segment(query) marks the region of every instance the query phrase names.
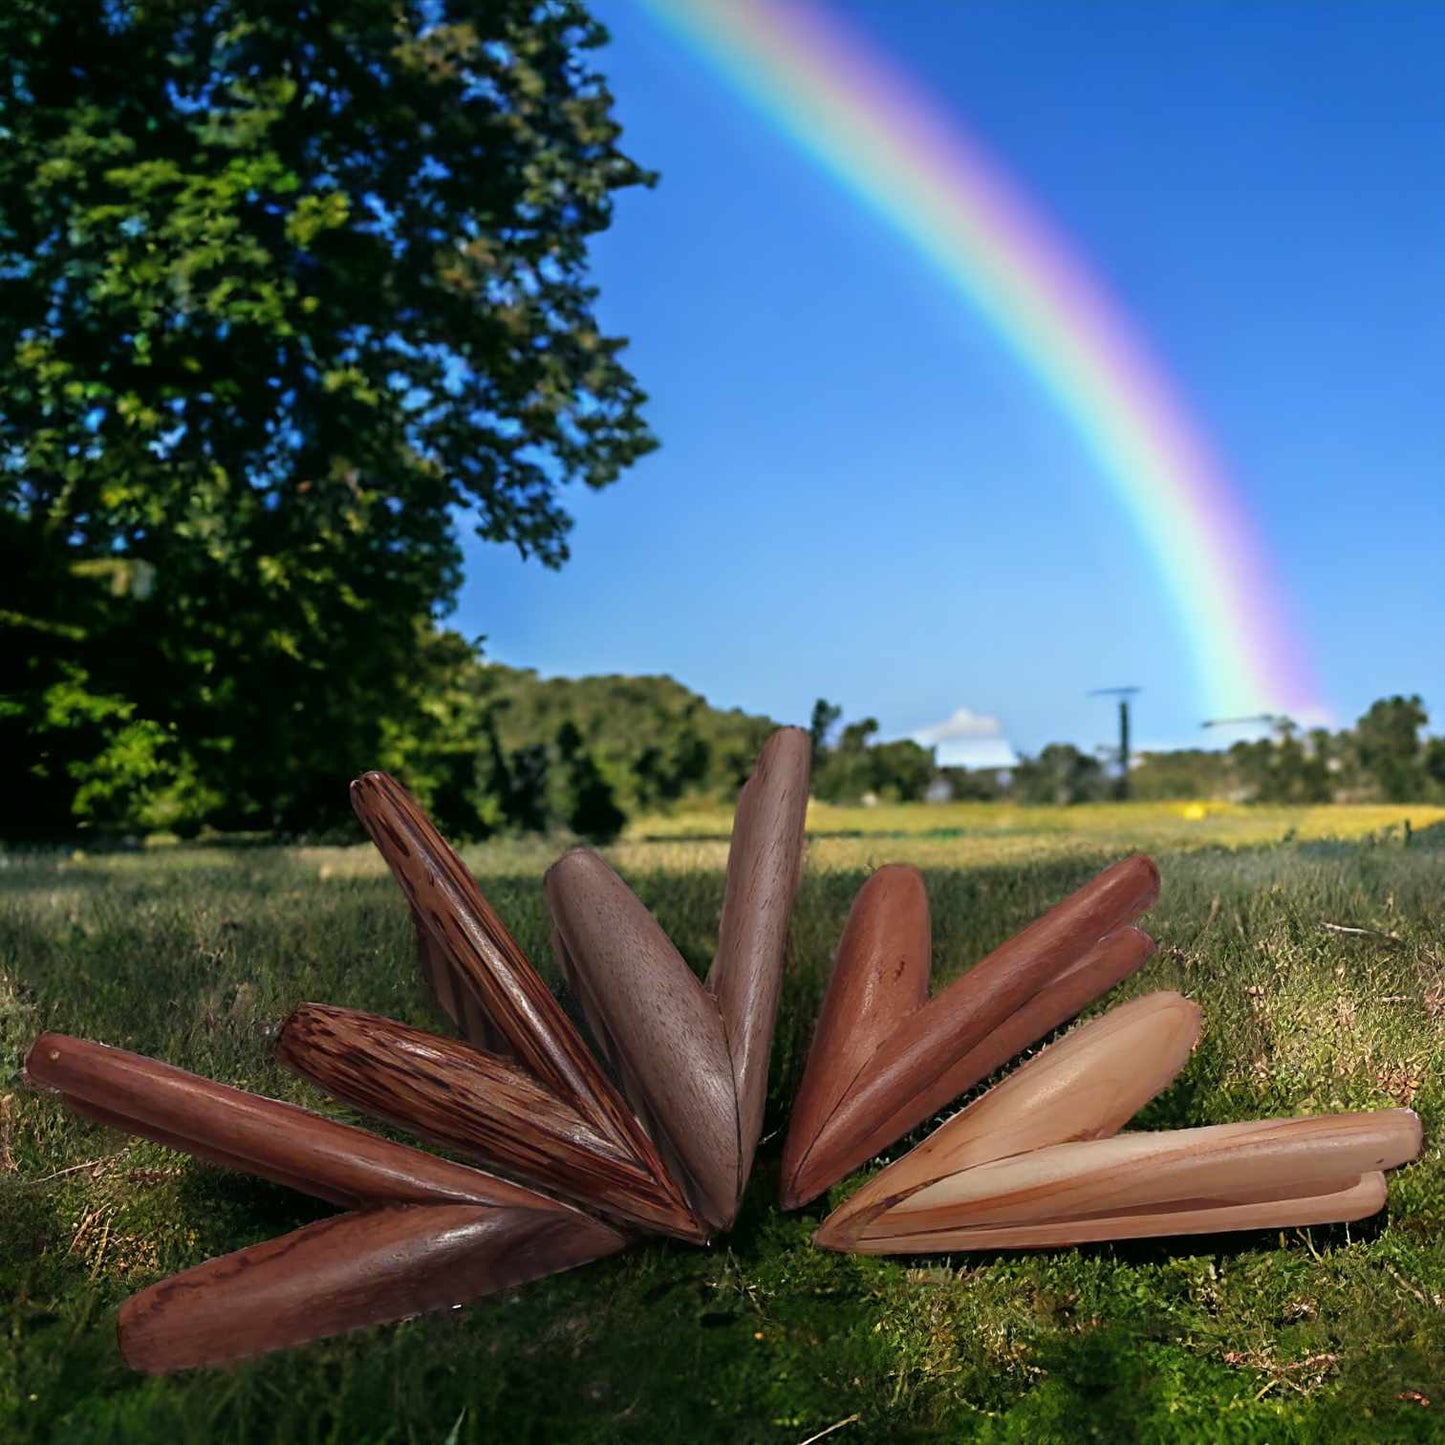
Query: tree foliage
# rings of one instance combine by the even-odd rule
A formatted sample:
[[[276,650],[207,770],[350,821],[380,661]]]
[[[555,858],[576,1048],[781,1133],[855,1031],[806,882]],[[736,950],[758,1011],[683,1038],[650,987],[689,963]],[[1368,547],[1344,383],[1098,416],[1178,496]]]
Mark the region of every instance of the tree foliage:
[[[453,600],[462,572],[457,517],[551,566],[567,557],[563,485],[605,486],[652,443],[641,416],[642,394],[597,324],[586,274],[587,240],[609,224],[614,192],[651,179],[620,151],[609,91],[590,63],[605,34],[574,0],[356,0],[338,7],[293,0],[16,0],[0,9],[0,513],[0,608],[9,627],[0,740],[24,781],[7,826],[28,835],[79,823],[311,827],[335,816],[346,775],[370,764],[401,727],[430,727],[412,684],[419,631]]]
[[[1445,738],[1423,736],[1430,719],[1420,696],[1396,696],[1376,700],[1352,727],[1335,732],[1316,727],[1304,735],[1287,718],[1275,728],[1273,737],[1237,742],[1225,751],[1183,750],[1142,756],[1131,780],[1133,793],[1140,798],[1228,798],[1242,802],[1291,803],[1445,800]]]
[[[1102,800],[1111,792],[1110,780],[1100,760],[1067,743],[1053,743],[1044,747],[1036,758],[1023,757],[1014,772],[1013,793],[1021,802],[1063,805]]]
[[[1354,738],[1361,766],[1376,779],[1384,797],[1390,801],[1404,801],[1420,796],[1425,777],[1421,733],[1429,720],[1420,696],[1405,697],[1397,695],[1376,701],[1357,723]]]
[[[842,708],[819,699],[812,712],[812,730],[814,744],[812,792],[823,800],[836,803],[855,803],[867,800],[901,802],[921,801],[936,771],[933,752],[910,740],[878,741],[879,723],[871,716],[845,725],[832,746],[825,741],[842,716]]]

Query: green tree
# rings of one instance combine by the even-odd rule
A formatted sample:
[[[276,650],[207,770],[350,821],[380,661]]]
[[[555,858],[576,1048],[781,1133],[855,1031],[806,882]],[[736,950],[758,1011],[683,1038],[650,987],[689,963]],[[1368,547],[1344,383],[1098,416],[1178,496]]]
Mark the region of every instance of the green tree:
[[[899,802],[917,802],[922,800],[937,771],[933,750],[922,746],[908,738],[873,745],[870,751],[873,774],[873,789],[882,797]]]
[[[592,842],[609,842],[619,834],[627,817],[617,805],[613,789],[586,748],[580,733],[573,723],[566,721],[558,731],[556,742],[561,783],[558,810],[559,818],[572,832]]]
[[[1426,742],[1422,761],[1425,772],[1433,784],[1437,794],[1445,794],[1445,737],[1433,737]]]
[[[605,486],[653,443],[641,417],[643,395],[598,326],[586,269],[588,239],[608,225],[615,191],[651,180],[620,151],[609,91],[589,60],[605,34],[577,0],[355,0],[340,8],[277,0],[10,0],[0,11],[0,499],[6,546],[31,562],[0,584],[0,607],[30,665],[7,675],[0,736],[34,814],[6,818],[11,831],[41,831],[59,807],[137,815],[137,792],[226,825],[308,826],[337,816],[347,775],[374,762],[406,700],[418,624],[447,609],[462,576],[456,517],[554,567],[567,557],[563,485]],[[106,590],[94,569],[118,566],[148,583]]]
[[[1174,751],[1140,753],[1129,782],[1131,795],[1137,800],[1193,799],[1223,796],[1229,792],[1229,761],[1226,753],[1197,749],[1183,749]]]
[[[1099,760],[1068,743],[1053,743],[1044,747],[1037,758],[1023,757],[1014,771],[1013,793],[1025,803],[1065,805],[1100,800],[1109,792],[1109,780]]]
[[[841,719],[843,710],[840,706],[820,697],[814,703],[810,718],[809,730],[811,742],[811,767],[814,774],[820,769],[831,731]]]
[[[1422,796],[1425,778],[1422,754],[1421,733],[1429,720],[1420,696],[1396,696],[1375,701],[1354,727],[1354,743],[1361,767],[1374,778],[1383,796],[1389,801],[1409,801]]]
[[[1266,803],[1318,803],[1331,801],[1333,790],[1327,755],[1314,735],[1308,749],[1296,735],[1294,725],[1288,722],[1280,728],[1276,738],[1236,743],[1227,755],[1233,767],[1240,790],[1248,801]]]
[[[816,796],[832,803],[855,803],[869,796],[892,801],[920,801],[937,771],[933,752],[908,739],[878,742],[879,723],[870,717],[845,725],[832,748],[822,747],[812,777],[811,790]],[[826,735],[841,717],[841,709],[820,700],[813,710],[813,733],[815,741]]]

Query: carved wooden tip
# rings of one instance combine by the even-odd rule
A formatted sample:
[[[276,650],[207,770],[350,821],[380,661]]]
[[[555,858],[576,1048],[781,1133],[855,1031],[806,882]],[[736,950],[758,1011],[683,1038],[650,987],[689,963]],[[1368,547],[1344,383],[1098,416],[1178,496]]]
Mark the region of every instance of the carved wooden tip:
[[[54,1090],[61,1086],[53,1082],[54,1074],[53,1066],[61,1062],[66,1045],[70,1042],[68,1036],[54,1033],[46,1033],[38,1037],[27,1052],[22,1064],[23,1074],[35,1086]]]

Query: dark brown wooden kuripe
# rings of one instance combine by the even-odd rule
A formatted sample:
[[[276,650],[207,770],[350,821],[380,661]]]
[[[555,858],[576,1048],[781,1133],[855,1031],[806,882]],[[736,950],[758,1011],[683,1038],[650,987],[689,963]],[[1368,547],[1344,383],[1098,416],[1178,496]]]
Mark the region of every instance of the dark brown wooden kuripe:
[[[452,1306],[613,1253],[627,1242],[621,1234],[594,1220],[572,1212],[447,1204],[394,1206],[340,1215],[205,1263],[143,1290],[122,1305],[118,1325],[121,1354],[134,1369],[155,1373],[219,1364],[360,1328]]]
[[[1153,948],[1148,936],[1128,926],[1158,898],[1159,874],[1152,860],[1138,855],[1111,866],[1012,938],[930,1001],[926,999],[931,947],[926,896],[915,869],[882,868],[860,890],[842,938],[793,1110],[783,1158],[782,1197],[785,1207],[800,1206],[965,1091],[1015,1051],[1033,1042],[1143,963]]]
[[[581,1000],[592,1032],[617,1068],[625,1090],[686,1185],[694,1208],[715,1228],[730,1220],[740,1190],[738,1121],[732,1062],[718,1008],[649,911],[597,854],[576,848],[562,857],[546,874],[545,887],[570,984]]]
[[[651,1177],[637,1198],[637,1222],[689,1239],[706,1237],[706,1224],[695,1217],[646,1128],[594,1058],[585,1041],[485,897],[458,856],[406,791],[386,774],[372,772],[352,783],[352,804],[406,896],[418,929],[420,966],[442,1006],[460,1025],[469,1041],[498,1060],[510,1056],[545,1091],[589,1126],[592,1136],[609,1144],[588,1169],[574,1173],[581,1189],[589,1188],[600,1172],[615,1183],[616,1157],[632,1160],[631,1178]],[[535,1159],[547,1132],[533,1129],[492,1157],[502,1166],[518,1150]],[[566,1176],[577,1157],[575,1149],[543,1171],[550,1184]],[[598,1204],[610,1208],[619,1193],[611,1186]],[[587,1199],[573,1189],[567,1197]]]
[[[698,1242],[707,1236],[665,1170],[654,1172],[593,1128],[593,1124],[514,1062],[377,1015],[323,1004],[301,1004],[286,1021],[277,1040],[279,1061],[357,1109],[400,1126],[428,1140],[507,1170],[523,1179],[631,1223]]]
[[[450,1013],[471,1042],[495,1052],[510,1052],[541,1082],[591,1122],[599,1133],[613,1138],[640,1157],[646,1157],[647,1143],[628,1107],[601,1069],[575,1027],[453,850],[407,792],[385,773],[372,772],[355,781],[350,789],[354,809],[404,892],[424,942],[420,955],[424,975],[431,980],[443,1009]]]
[[[380,1137],[298,1107],[226,1086],[144,1056],[53,1032],[39,1037],[25,1058],[25,1073],[34,1085],[61,1093],[73,1110],[111,1126],[193,1154],[219,1166],[253,1174],[349,1208],[382,1203],[458,1203],[504,1205],[576,1213],[569,1207],[516,1184]]]
[[[784,969],[788,926],[800,876],[810,776],[812,737],[800,728],[783,728],[773,733],[764,745],[753,774],[741,790],[734,817],[717,949],[706,985],[717,1001],[733,1061],[739,1121],[739,1192],[747,1180],[762,1127],[775,1022]]]
[[[118,1129],[349,1207],[369,1206],[170,1277],[123,1305],[118,1326],[122,1354],[138,1370],[163,1372],[229,1360],[470,1299],[617,1251],[627,1242],[624,1234],[543,1194],[287,1104],[238,1090],[127,1051],[51,1032],[38,1038],[25,1059],[25,1074],[33,1085],[60,1093],[74,1111]]]

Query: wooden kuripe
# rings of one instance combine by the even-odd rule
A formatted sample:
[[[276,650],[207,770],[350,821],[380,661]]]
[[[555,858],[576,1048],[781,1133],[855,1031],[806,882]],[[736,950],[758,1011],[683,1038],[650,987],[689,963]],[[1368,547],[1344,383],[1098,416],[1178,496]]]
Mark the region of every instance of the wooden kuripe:
[[[592,1136],[605,1142],[608,1157],[623,1157],[656,1181],[653,1191],[671,1200],[669,1232],[696,1239],[705,1233],[666,1168],[645,1129],[594,1058],[585,1041],[486,899],[452,848],[405,790],[386,774],[371,772],[352,783],[352,806],[405,894],[419,934],[419,964],[439,1003],[481,1055],[497,1050],[478,1070],[508,1056],[546,1092],[585,1123]],[[283,1030],[283,1062],[302,1072],[309,1072],[306,1043],[289,1024]],[[426,1130],[431,1118],[425,1109],[414,1120],[392,1115],[396,1122]]]
[[[580,1214],[575,1223],[547,1210],[446,1205],[394,1205],[336,1216],[195,1267],[132,1296],[120,1309],[119,1330],[123,1354],[131,1367],[153,1373],[217,1364],[472,1301],[482,1296],[584,1263],[622,1248],[625,1238]]]
[[[155,1373],[226,1362],[446,1305],[463,1303],[499,1289],[614,1253],[627,1243],[625,1235],[567,1204],[506,1181],[290,1105],[235,1089],[133,1053],[61,1034],[44,1034],[29,1050],[24,1069],[32,1084],[59,1092],[74,1111],[114,1128],[184,1151],[223,1167],[249,1172],[354,1211],[210,1261],[145,1289],[124,1303],[117,1323],[121,1354],[134,1369]]]
[[[1178,1075],[1199,1033],[1200,1010],[1176,993],[1160,992],[1120,1006],[1048,1047],[939,1128],[917,1148],[877,1175],[826,1219],[814,1238],[826,1247],[858,1253],[915,1253],[1056,1246],[1103,1240],[1331,1223],[1364,1217],[1382,1207],[1385,1195],[1383,1171],[1416,1157],[1422,1138],[1414,1112],[1399,1110],[1267,1120],[1154,1133],[1116,1133],[1122,1125]]]
[[[1149,935],[1129,925],[1157,899],[1160,875],[1152,860],[1138,855],[1110,867],[1009,940],[931,1000],[928,996],[931,944],[927,899],[918,870],[896,865],[883,866],[865,882],[854,903],[837,953],[792,1113],[783,1155],[781,1200],[787,1209],[803,1205],[1135,971],[1154,951]]]
[[[192,1154],[225,1168],[250,1173],[352,1210],[385,1203],[448,1203],[543,1208],[575,1216],[576,1210],[529,1189],[289,1104],[223,1085],[141,1055],[61,1034],[44,1034],[34,1043],[24,1063],[31,1083],[62,1094],[70,1109],[110,1126]]]
[[[637,1229],[699,1241],[733,1219],[757,1143],[790,907],[799,877],[808,781],[809,738],[788,728],[770,738],[738,803],[717,954],[706,987],[688,970],[641,904],[593,853],[569,854],[547,880],[559,953],[629,1097],[614,1085],[445,840],[400,786],[379,772],[353,783],[353,805],[405,892],[416,927],[420,970],[465,1044],[356,1010],[304,1003],[281,1029],[280,1060],[353,1106],[516,1175],[518,1183],[388,1141],[297,1107],[218,1084],[138,1055],[62,1035],[42,1035],[25,1061],[32,1083],[58,1091],[75,1111],[117,1128],[315,1195],[352,1211],[185,1271],[134,1296],[119,1313],[120,1349],[133,1367],[155,1373],[220,1363],[455,1304],[612,1253]],[[618,934],[609,938],[593,910],[604,903]]]
[[[582,1002],[590,1027],[623,1081],[624,1089],[686,1184],[700,1216],[715,1228],[726,1228],[736,1216],[762,1125],[768,1066],[783,967],[787,924],[799,878],[810,766],[811,738],[797,728],[773,733],[739,799],[729,855],[718,947],[705,985],[700,983],[646,908],[596,853],[574,849],[552,866],[545,879],[559,961]]]

